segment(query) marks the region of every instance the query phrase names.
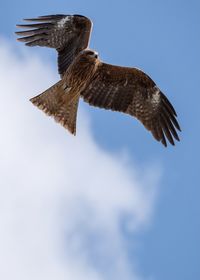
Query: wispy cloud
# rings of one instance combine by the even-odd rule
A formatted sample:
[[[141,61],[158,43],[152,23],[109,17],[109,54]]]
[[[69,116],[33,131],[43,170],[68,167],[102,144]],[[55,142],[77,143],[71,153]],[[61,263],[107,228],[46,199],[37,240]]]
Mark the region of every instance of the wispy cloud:
[[[28,102],[29,98],[41,92],[49,86],[57,79],[52,69],[39,58],[21,52],[16,54],[8,42],[1,40],[0,53],[0,83],[1,87],[0,120],[1,133],[0,140],[0,175],[1,179],[0,194],[0,278],[5,280],[46,279],[50,280],[59,279],[87,280],[118,279],[140,279],[137,272],[137,264],[133,261],[129,260],[127,252],[127,241],[124,232],[128,231],[133,233],[149,223],[154,204],[159,176],[158,170],[153,168],[151,172],[144,170],[141,177],[141,170],[122,155],[114,155],[104,150],[96,144],[91,134],[88,116],[83,110],[79,109],[78,122],[78,136],[74,137],[39,111]]]

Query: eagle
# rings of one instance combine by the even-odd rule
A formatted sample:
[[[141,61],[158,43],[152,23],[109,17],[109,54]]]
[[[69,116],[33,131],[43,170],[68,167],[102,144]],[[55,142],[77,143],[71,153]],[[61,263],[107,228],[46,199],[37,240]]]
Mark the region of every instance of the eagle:
[[[58,54],[58,71],[61,78],[58,82],[42,93],[30,99],[31,102],[48,115],[53,117],[54,119],[73,134],[76,135],[76,123],[78,106],[80,97],[86,102],[93,106],[106,109],[125,113],[136,118],[143,124],[146,129],[150,131],[155,139],[167,147],[167,141],[175,146],[175,140],[180,141],[177,130],[181,131],[177,118],[176,111],[170,102],[150,77],[145,73],[137,68],[126,67],[108,64],[101,61],[97,52],[88,48],[92,26],[92,21],[87,17],[80,15],[68,15],[58,14],[54,15],[41,16],[37,18],[24,19],[31,23],[23,24],[19,24],[16,26],[25,30],[16,32],[19,41],[24,42],[28,46],[37,46],[53,48],[57,50]]]

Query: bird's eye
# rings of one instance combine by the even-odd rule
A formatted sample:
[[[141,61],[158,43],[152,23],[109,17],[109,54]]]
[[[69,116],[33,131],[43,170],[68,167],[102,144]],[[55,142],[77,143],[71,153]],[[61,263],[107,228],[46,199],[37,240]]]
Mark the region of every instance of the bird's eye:
[[[87,54],[92,56],[93,54],[94,56],[94,52],[92,51],[88,51]]]
[[[92,51],[88,51],[87,54],[88,55],[95,58],[98,58],[98,54],[96,52]]]

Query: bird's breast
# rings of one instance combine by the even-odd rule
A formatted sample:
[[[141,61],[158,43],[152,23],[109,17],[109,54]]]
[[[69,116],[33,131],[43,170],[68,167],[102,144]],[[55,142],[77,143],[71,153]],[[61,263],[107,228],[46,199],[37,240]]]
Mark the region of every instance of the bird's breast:
[[[79,91],[82,91],[90,82],[95,72],[96,68],[95,63],[76,63],[76,64],[71,66],[69,70],[66,74],[64,78],[66,79],[66,83],[71,87]]]

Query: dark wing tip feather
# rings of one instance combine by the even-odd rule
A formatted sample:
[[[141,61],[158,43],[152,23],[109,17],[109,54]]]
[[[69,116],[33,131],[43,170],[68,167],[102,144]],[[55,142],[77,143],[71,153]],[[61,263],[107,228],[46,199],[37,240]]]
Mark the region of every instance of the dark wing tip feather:
[[[47,45],[48,47],[47,39],[50,28],[52,28],[53,24],[54,23],[48,22],[44,22],[46,23],[27,24],[19,24],[15,25],[19,28],[23,28],[28,29],[30,30],[16,31],[15,34],[20,37],[16,39],[20,42],[25,42],[27,46],[34,46],[38,45],[43,46]]]
[[[168,125],[167,124],[167,123],[163,117],[161,117],[161,123],[163,131],[168,140],[171,144],[172,145],[174,146],[175,145],[170,129]]]
[[[33,35],[34,36],[29,36],[18,38],[17,39],[18,41],[23,42],[31,42],[35,40],[36,39],[38,39],[37,36]]]
[[[152,134],[156,140],[160,142],[166,147],[167,147],[168,141],[171,145],[175,146],[175,140],[180,141],[177,131],[181,131],[180,126],[177,120],[177,115],[175,109],[165,95],[161,92],[160,93],[160,101],[158,105],[157,112],[154,116],[146,126],[152,133]]]
[[[170,144],[174,146],[175,144],[174,139],[178,141],[180,141],[179,137],[176,130],[182,131],[181,130],[180,126],[176,118],[177,116],[176,112],[172,105],[164,94],[161,93],[161,102],[159,116],[159,127],[160,125],[159,132],[160,140],[165,147],[167,146],[166,137]]]
[[[26,29],[33,28],[48,28],[53,26],[53,23],[49,22],[45,22],[47,23],[42,23],[26,24],[17,24],[16,27],[19,28],[28,28]]]
[[[55,14],[57,15],[51,15],[39,16],[36,18],[27,18],[22,20],[27,21],[38,22],[49,21],[53,21],[53,22],[61,19],[69,15],[59,14]]]
[[[171,120],[169,115],[164,111],[162,113],[162,117],[164,120],[168,128],[173,135],[174,138],[178,141],[180,141],[179,137],[173,124],[172,120]]]
[[[167,105],[167,107],[171,112],[173,114],[177,117],[177,114],[173,106],[167,98],[162,92],[161,94],[162,100],[165,104],[166,107]]]
[[[40,36],[47,34],[47,29],[43,28],[37,28],[39,29],[34,29],[22,31],[16,31],[15,34],[19,36],[24,36],[26,37],[36,35],[42,35]]]
[[[160,127],[157,126],[157,131],[159,136],[159,140],[157,141],[161,141],[162,144],[166,147],[167,147],[167,142],[165,136],[163,132],[162,127],[158,126]]]
[[[24,21],[32,22],[33,23],[23,24],[17,24],[16,26],[17,28],[28,29],[30,30],[20,31],[15,32],[16,35],[20,36],[24,36],[26,37],[18,38],[18,41],[24,42],[28,42],[27,46],[28,45],[30,45],[31,41],[38,42],[38,40],[43,40],[52,27],[54,27],[56,22],[67,16],[65,15],[57,14],[59,15],[53,15],[41,16],[37,18],[32,18],[24,19]]]

